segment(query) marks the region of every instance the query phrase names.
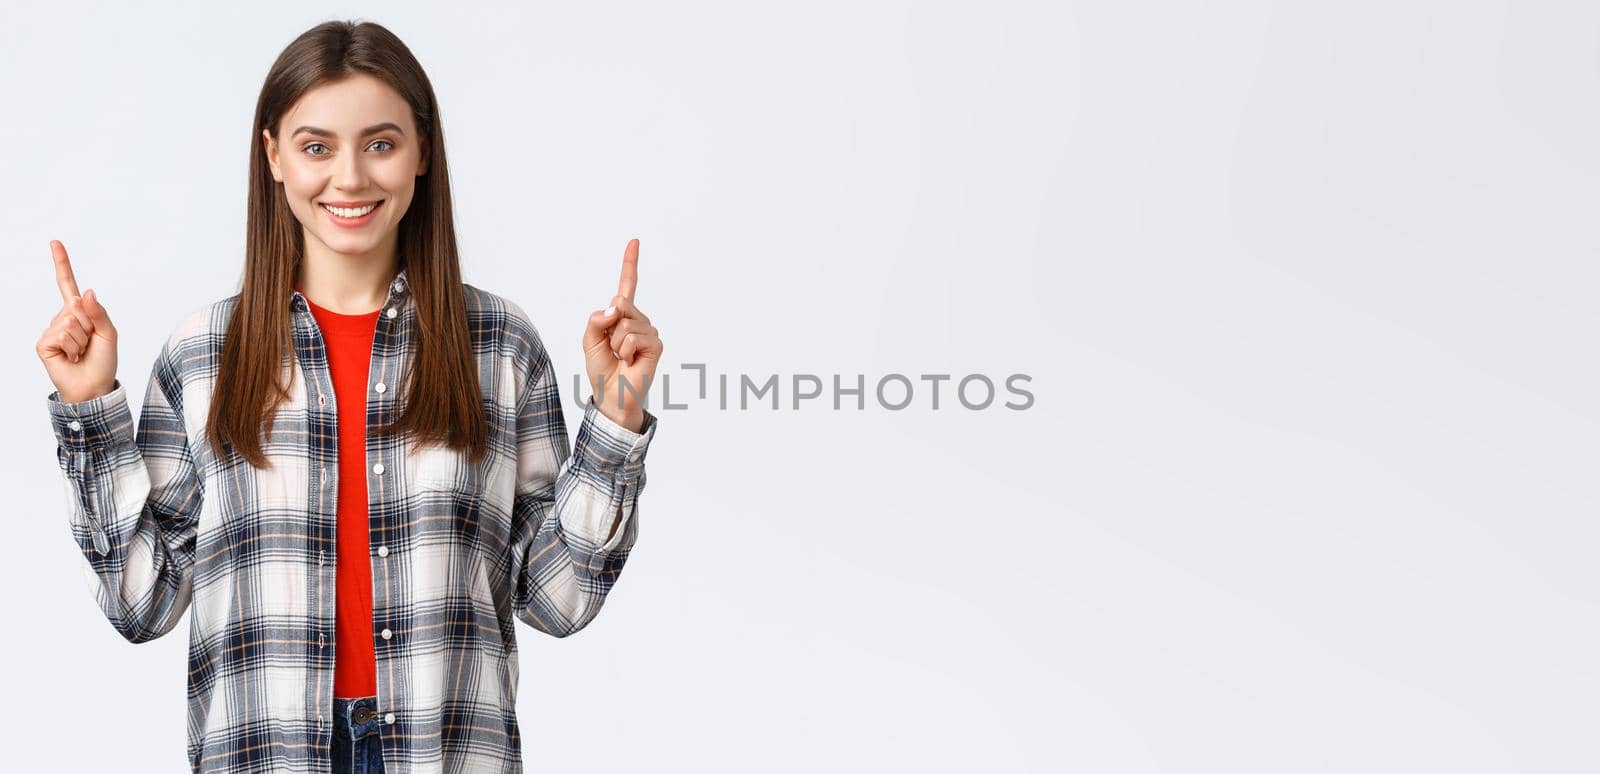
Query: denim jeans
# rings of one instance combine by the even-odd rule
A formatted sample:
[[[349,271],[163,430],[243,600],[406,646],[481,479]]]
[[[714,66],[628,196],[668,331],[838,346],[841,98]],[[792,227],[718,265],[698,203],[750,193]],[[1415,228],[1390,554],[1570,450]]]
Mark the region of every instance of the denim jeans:
[[[373,696],[357,698],[334,698],[331,753],[333,774],[382,774],[384,770],[379,729],[384,717],[376,711],[377,698]]]

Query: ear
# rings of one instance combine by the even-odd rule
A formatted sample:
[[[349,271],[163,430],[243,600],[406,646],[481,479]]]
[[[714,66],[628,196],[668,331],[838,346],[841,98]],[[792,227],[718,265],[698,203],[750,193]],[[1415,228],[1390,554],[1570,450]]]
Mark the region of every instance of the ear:
[[[420,152],[418,168],[416,173],[417,177],[426,174],[428,165],[429,153],[429,145],[427,139],[419,139],[418,147]]]
[[[277,144],[272,138],[269,130],[263,129],[262,133],[264,146],[266,154],[273,177],[276,182],[283,183],[283,178],[278,165],[278,151]]]

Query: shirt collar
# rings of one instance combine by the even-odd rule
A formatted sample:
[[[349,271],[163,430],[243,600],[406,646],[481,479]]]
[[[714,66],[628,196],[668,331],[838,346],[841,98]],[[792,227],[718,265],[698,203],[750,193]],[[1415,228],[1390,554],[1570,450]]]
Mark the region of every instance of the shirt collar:
[[[385,309],[402,302],[409,289],[405,268],[402,266],[390,283],[386,299],[383,305]],[[291,309],[309,312],[310,308],[307,299],[298,289],[293,289],[290,301]]]

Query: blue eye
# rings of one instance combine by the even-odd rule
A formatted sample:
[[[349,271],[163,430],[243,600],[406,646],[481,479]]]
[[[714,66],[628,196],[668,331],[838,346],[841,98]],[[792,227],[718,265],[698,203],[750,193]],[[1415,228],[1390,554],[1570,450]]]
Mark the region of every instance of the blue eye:
[[[320,147],[325,149],[327,146],[319,142],[308,143],[302,150],[313,157],[319,157],[327,155],[326,153],[319,153],[311,152],[312,148]],[[387,140],[378,140],[373,142],[373,146],[381,143],[387,146],[383,150],[384,152],[393,148],[393,143]]]

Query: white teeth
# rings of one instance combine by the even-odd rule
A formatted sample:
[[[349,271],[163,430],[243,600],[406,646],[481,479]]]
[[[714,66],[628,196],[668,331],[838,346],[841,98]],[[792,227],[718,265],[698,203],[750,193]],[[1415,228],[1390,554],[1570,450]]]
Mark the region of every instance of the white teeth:
[[[342,217],[349,218],[355,218],[363,216],[373,210],[378,205],[375,203],[364,207],[351,209],[335,207],[324,204],[322,206],[327,210]]]

